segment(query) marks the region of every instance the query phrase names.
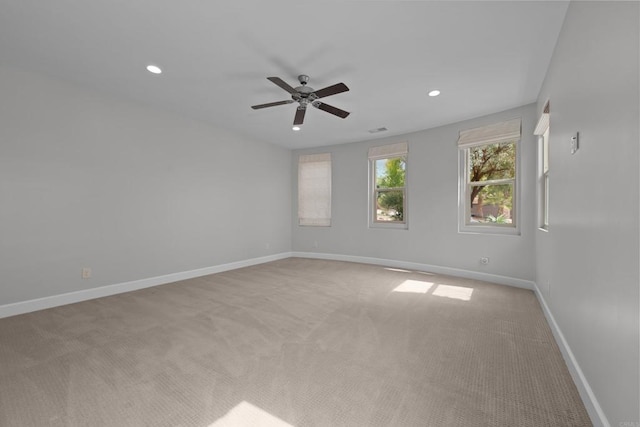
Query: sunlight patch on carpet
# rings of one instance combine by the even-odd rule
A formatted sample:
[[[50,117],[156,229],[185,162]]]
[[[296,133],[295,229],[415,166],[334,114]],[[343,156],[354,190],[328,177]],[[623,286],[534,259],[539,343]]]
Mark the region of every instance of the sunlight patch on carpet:
[[[460,286],[443,285],[441,284],[436,287],[431,295],[444,297],[466,301],[470,300],[473,292],[473,288],[459,287]]]
[[[393,288],[393,292],[416,293],[420,293],[424,294],[433,286],[433,282],[429,282],[414,280],[406,280],[394,289]]]
[[[398,272],[411,273],[411,272],[412,271],[403,269],[397,268],[386,267],[383,269],[390,271]]]
[[[225,415],[207,427],[254,427],[258,426],[263,427],[295,427],[288,423],[260,408],[246,401],[242,401],[232,409]]]

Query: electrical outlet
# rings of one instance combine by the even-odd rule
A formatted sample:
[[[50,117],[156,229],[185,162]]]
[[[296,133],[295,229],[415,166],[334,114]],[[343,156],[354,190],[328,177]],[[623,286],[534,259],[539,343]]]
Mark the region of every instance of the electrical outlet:
[[[316,241],[314,241],[313,244],[313,248],[318,248],[319,246],[318,242]]]
[[[490,261],[489,257],[481,257],[480,259],[480,263],[483,265],[488,265]]]
[[[265,249],[268,250],[272,247],[271,246],[270,243],[266,243],[265,245]]]
[[[92,274],[91,268],[85,267],[86,268],[82,268],[81,276],[83,279],[87,279],[91,278],[91,274]]]

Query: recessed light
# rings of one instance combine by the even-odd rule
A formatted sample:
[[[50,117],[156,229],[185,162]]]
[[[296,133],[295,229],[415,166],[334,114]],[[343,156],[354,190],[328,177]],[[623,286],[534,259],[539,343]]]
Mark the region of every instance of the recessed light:
[[[146,68],[148,71],[154,74],[161,74],[162,72],[162,71],[158,66],[154,65],[148,65]]]
[[[428,93],[428,94],[430,97],[434,97],[439,95],[441,92],[438,90],[433,90]]]
[[[294,131],[299,131],[302,129],[298,126],[293,126],[292,129]]]

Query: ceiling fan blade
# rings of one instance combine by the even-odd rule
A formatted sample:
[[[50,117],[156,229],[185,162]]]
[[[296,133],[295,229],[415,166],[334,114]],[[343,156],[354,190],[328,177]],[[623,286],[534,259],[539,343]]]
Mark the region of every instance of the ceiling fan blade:
[[[291,100],[284,100],[286,101],[281,101],[263,104],[255,105],[250,108],[254,109],[260,109],[275,106],[293,103],[295,101]]]
[[[345,118],[351,113],[348,112],[338,108],[319,101],[315,101],[312,105],[317,108],[337,116],[344,119]]]
[[[304,119],[306,111],[306,108],[298,108],[296,111],[296,112],[293,124],[295,125],[299,125],[303,124]]]
[[[297,94],[296,90],[281,79],[278,77],[267,77],[267,79],[291,94]]]
[[[349,88],[343,83],[338,83],[321,89],[314,92],[317,98],[321,98],[333,95],[344,92],[349,91]]]

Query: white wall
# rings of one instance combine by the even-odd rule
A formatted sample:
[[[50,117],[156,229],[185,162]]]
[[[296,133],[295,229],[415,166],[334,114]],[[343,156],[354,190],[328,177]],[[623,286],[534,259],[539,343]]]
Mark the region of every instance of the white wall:
[[[639,255],[639,65],[639,29],[640,15],[638,2],[574,2],[570,6],[538,103],[538,113],[548,98],[551,106],[550,146],[550,227],[548,232],[536,232],[536,281],[610,425],[636,425],[639,420]],[[574,156],[569,153],[570,137],[580,131],[580,149]]]
[[[292,158],[293,180],[293,251],[311,252],[358,256],[397,260],[479,272],[526,280],[534,280],[535,158],[535,141],[532,135],[536,118],[535,104],[463,122],[401,136],[307,150],[294,151]],[[458,156],[457,141],[459,131],[512,118],[522,116],[523,134],[521,145],[521,236],[468,234],[458,232]],[[407,141],[409,146],[407,177],[408,185],[408,230],[368,228],[368,147]],[[299,153],[332,152],[332,227],[301,227],[297,225],[297,160]],[[479,257],[490,257],[490,265],[484,266],[479,263]]]
[[[253,142],[204,124],[159,111],[114,100],[109,97],[37,75],[0,67],[0,289],[0,305],[221,264],[289,251],[291,242],[290,151],[263,143]],[[81,280],[81,267],[92,267],[93,278]]]

